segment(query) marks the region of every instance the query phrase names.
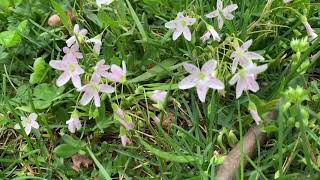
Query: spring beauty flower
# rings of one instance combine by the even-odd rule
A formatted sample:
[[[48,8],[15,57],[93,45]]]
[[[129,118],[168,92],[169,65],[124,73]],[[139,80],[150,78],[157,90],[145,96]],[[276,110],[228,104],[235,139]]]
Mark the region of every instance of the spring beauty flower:
[[[243,91],[247,90],[251,90],[252,92],[256,92],[259,90],[259,86],[257,82],[256,83],[257,74],[258,74],[266,70],[267,69],[267,65],[266,64],[259,66],[258,66],[255,64],[250,64],[250,65],[241,69],[230,79],[229,84],[232,85],[236,83],[237,83],[236,88],[236,97],[237,99],[242,95]]]
[[[213,73],[217,66],[217,61],[213,60],[209,60],[202,66],[201,70],[192,64],[186,63],[184,65],[185,70],[191,74],[185,78],[181,81],[178,83],[179,89],[187,89],[191,88],[196,87],[198,96],[201,102],[205,102],[206,95],[209,88],[220,90],[224,89],[224,84],[219,80],[215,77],[214,78]]]
[[[51,60],[49,63],[49,65],[53,68],[64,72],[59,76],[59,77],[56,82],[57,86],[62,86],[68,82],[71,78],[73,84],[76,88],[80,88],[81,86],[81,82],[80,75],[84,73],[84,71],[80,66],[76,60],[72,59],[66,59],[66,57],[64,57],[63,60]]]
[[[221,0],[217,0],[217,9],[214,11],[206,15],[207,18],[212,18],[217,17],[218,21],[219,30],[220,29],[223,27],[224,21],[223,17],[224,18],[228,20],[232,20],[234,17],[234,15],[232,15],[232,12],[236,10],[238,8],[237,4],[233,4],[229,5],[224,8],[223,7],[223,2]]]
[[[125,146],[128,144],[131,144],[131,142],[129,138],[125,135],[121,135],[123,136],[120,136],[122,145]]]
[[[171,29],[175,29],[175,31],[173,34],[173,40],[176,40],[182,33],[186,40],[191,41],[191,32],[188,26],[189,26],[193,25],[196,21],[196,19],[195,18],[191,18],[187,16],[186,17],[182,14],[184,13],[179,12],[177,15],[176,19],[168,22],[165,25],[165,27]]]
[[[96,4],[100,7],[102,6],[100,5],[107,5],[111,4],[114,0],[96,0]]]
[[[74,35],[69,38],[66,42],[68,47],[70,47],[74,44],[76,44],[74,43],[78,44],[77,39],[77,37],[79,41],[82,42],[84,40],[85,36],[88,32],[86,29],[81,29],[80,31],[80,28],[78,24],[75,24],[74,29]]]
[[[133,124],[131,119],[129,115],[128,117],[123,110],[121,108],[117,107],[116,106],[115,114],[115,118],[119,120],[120,124],[127,130],[132,130],[134,128],[134,124]]]
[[[36,120],[37,120],[38,115],[36,113],[32,113],[27,117],[23,117],[22,115],[21,119],[21,123],[27,135],[29,135],[31,131],[32,128],[38,129],[39,127],[39,125]],[[17,124],[13,127],[16,129],[21,129],[20,125],[18,124]]]
[[[102,44],[101,37],[102,35],[100,34],[95,37],[87,40],[86,41],[87,43],[91,43],[94,44],[93,48],[95,52],[99,55],[100,53],[101,48]]]
[[[63,51],[65,54],[65,59],[74,60],[82,59],[83,57],[82,53],[79,52],[79,46],[76,44],[72,45],[69,49],[69,47],[65,47],[64,46]]]
[[[159,90],[155,90],[154,92],[153,90],[151,97],[150,95],[150,99],[157,103],[164,104],[165,100],[166,100],[167,92],[165,91]]]
[[[83,105],[87,105],[93,98],[96,107],[100,107],[100,98],[99,93],[102,92],[110,94],[114,92],[114,88],[112,86],[105,84],[101,84],[100,82],[100,78],[95,76],[92,76],[91,81],[87,84],[78,90],[81,92],[85,92],[80,100],[80,104]]]
[[[261,120],[261,119],[258,113],[256,105],[252,102],[250,100],[248,109],[253,119],[256,123],[258,125],[260,124]]]
[[[97,63],[94,69],[95,69],[94,74],[93,72],[93,76],[95,76],[99,78],[102,77],[106,77],[108,76],[108,72],[107,71],[110,67],[109,65],[105,65],[105,60],[103,59],[98,62]]]
[[[202,41],[204,43],[209,40],[209,39],[211,36],[214,41],[219,41],[217,42],[221,41],[221,39],[219,35],[216,31],[211,25],[207,25],[207,27],[208,31],[200,38]]]
[[[108,73],[106,76],[106,78],[110,80],[110,81],[124,83],[126,82],[126,75],[127,71],[126,69],[126,65],[124,61],[122,61],[122,68],[117,65],[113,64],[111,66],[111,73]]]
[[[75,133],[76,129],[79,130],[80,130],[82,125],[81,124],[80,119],[79,121],[79,117],[76,111],[72,113],[71,118],[67,121],[66,122],[67,126],[68,124],[68,128],[71,133]]]
[[[256,60],[261,59],[259,60],[264,60],[264,57],[257,53],[248,51],[249,47],[251,46],[253,41],[251,40],[249,40],[245,42],[239,47],[235,47],[235,51],[231,54],[230,58],[234,59],[233,60],[232,66],[231,70],[234,74],[239,63],[242,67],[245,67],[252,63],[251,59],[252,60]]]
[[[312,28],[310,24],[309,24],[307,20],[306,19],[303,23],[305,27],[307,33],[309,37],[309,41],[312,41],[318,37],[318,36]]]

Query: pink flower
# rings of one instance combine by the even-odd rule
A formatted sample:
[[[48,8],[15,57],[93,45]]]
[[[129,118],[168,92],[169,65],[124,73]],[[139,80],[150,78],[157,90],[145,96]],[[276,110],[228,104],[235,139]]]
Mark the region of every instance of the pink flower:
[[[81,124],[80,119],[79,121],[79,116],[77,114],[73,113],[71,116],[71,118],[67,121],[66,122],[67,126],[68,124],[68,128],[71,133],[75,133],[76,129],[79,130],[80,130],[82,125]]]
[[[158,116],[154,115],[153,117],[152,115],[152,120],[155,122],[153,123],[160,124],[161,121]]]
[[[32,128],[38,129],[39,127],[39,125],[36,120],[37,120],[38,115],[36,113],[32,113],[27,117],[23,117],[22,115],[21,120],[22,122],[21,123],[27,135],[29,135],[31,131]],[[17,124],[13,127],[16,129],[21,129],[20,125],[18,124]]]
[[[213,76],[213,73],[216,68],[217,64],[217,61],[213,60],[209,60],[211,61],[208,61],[202,66],[201,71],[197,67],[192,64],[185,63],[184,66],[185,70],[191,74],[178,83],[179,89],[188,89],[194,87],[196,87],[198,96],[201,102],[205,102],[206,95],[209,88],[215,89],[219,90],[224,89],[224,84],[219,80]]]
[[[163,104],[164,103],[166,99],[167,93],[166,91],[156,90],[155,90],[150,97],[150,99],[157,103]]]
[[[127,71],[126,69],[126,65],[124,61],[122,61],[122,70],[118,65],[112,64],[111,67],[111,73],[108,73],[106,76],[106,78],[110,80],[110,81],[124,83],[126,82],[126,75]]]
[[[182,33],[186,40],[191,41],[191,32],[188,26],[190,26],[196,22],[196,20],[195,18],[191,18],[187,16],[186,18],[183,14],[184,13],[179,12],[177,15],[176,19],[168,22],[165,25],[165,27],[171,29],[175,29],[175,31],[173,34],[173,40],[176,40]]]
[[[73,84],[76,88],[80,88],[81,86],[81,82],[80,75],[84,73],[84,71],[80,66],[76,60],[71,60],[65,58],[67,57],[64,57],[63,60],[51,60],[49,63],[50,66],[55,69],[59,70],[64,71],[57,80],[56,83],[58,87],[62,86],[67,83],[70,79],[71,78]]]
[[[239,63],[242,67],[245,67],[252,63],[251,59],[252,60],[260,59],[263,60],[265,59],[260,55],[257,53],[248,51],[249,48],[252,44],[252,40],[249,40],[244,43],[243,43],[241,47],[237,47],[235,48],[236,50],[232,53],[230,57],[233,59],[232,67],[231,69],[232,73],[235,73],[236,69]]]
[[[119,138],[121,138],[121,142],[123,146],[126,146],[127,144],[131,144],[131,142],[129,138],[125,135],[123,135]]]
[[[114,92],[114,88],[112,86],[105,84],[100,84],[100,78],[96,77],[97,76],[92,76],[92,78],[90,82],[78,90],[84,93],[81,99],[80,100],[80,104],[83,105],[87,105],[93,98],[96,107],[100,107],[100,99],[99,92],[109,93],[107,94],[109,94]]]
[[[229,82],[230,85],[237,83],[236,88],[236,97],[237,99],[241,96],[243,91],[246,90],[250,90],[254,92],[256,92],[259,90],[259,86],[257,82],[256,83],[257,74],[258,74],[266,70],[267,69],[267,65],[266,64],[259,66],[258,66],[255,64],[251,64],[246,67],[242,69],[231,78]]]
[[[223,2],[221,0],[217,0],[217,9],[214,11],[206,15],[207,18],[212,18],[217,17],[218,19],[218,25],[220,30],[223,26],[224,22],[223,17],[228,20],[232,20],[234,17],[231,13],[237,9],[238,8],[237,4],[233,4],[229,5],[224,8],[223,7]]]
[[[116,117],[117,116],[120,123],[126,130],[130,130],[134,129],[134,124],[132,122],[128,122],[126,119],[126,116],[124,112],[121,108],[117,108],[116,112],[115,113]]]
[[[204,44],[212,35],[212,39],[215,41],[219,41],[217,42],[221,41],[221,39],[219,35],[214,28],[210,25],[208,25],[208,32],[207,32],[200,38]]]
[[[98,62],[97,63],[95,67],[95,72],[94,70],[93,76],[97,76],[99,79],[102,75],[102,77],[106,77],[108,76],[108,72],[107,71],[110,67],[109,65],[105,65],[105,60],[103,59]]]
[[[77,39],[77,37],[80,42],[82,42],[85,37],[85,35],[89,32],[85,29],[81,29],[80,31],[80,28],[78,24],[75,24],[74,29],[74,35],[69,38],[66,42],[68,47],[71,47],[74,43],[78,44]]]
[[[85,41],[88,43],[93,43],[94,45],[93,50],[94,48],[94,50],[99,56],[102,44],[101,39],[97,38],[92,38],[90,39]]]
[[[76,44],[75,44],[70,47],[71,48],[65,47],[63,49],[64,54],[65,52],[65,59],[74,60],[82,59],[83,57],[82,53],[79,52],[78,49],[79,51],[79,46]]]

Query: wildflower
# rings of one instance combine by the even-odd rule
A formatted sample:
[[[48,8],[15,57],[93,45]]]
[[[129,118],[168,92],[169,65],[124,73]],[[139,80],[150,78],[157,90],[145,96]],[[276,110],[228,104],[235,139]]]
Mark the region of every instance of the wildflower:
[[[187,27],[190,26],[196,22],[196,20],[195,18],[191,18],[187,16],[186,18],[183,14],[184,13],[179,12],[176,19],[168,22],[165,25],[165,27],[171,29],[175,29],[175,31],[173,34],[173,40],[176,40],[182,33],[186,40],[191,41],[191,33],[189,28]]]
[[[155,90],[150,97],[150,99],[157,103],[163,104],[165,101],[167,94],[167,92],[166,91],[156,90]]]
[[[112,4],[111,3],[115,0],[96,0],[96,4],[100,7],[100,6],[105,4],[106,5]]]
[[[282,1],[286,4],[291,2],[293,0],[284,0]]]
[[[229,5],[224,8],[223,7],[223,2],[221,0],[217,0],[217,9],[214,11],[206,15],[207,18],[212,18],[217,17],[218,19],[218,25],[220,30],[223,27],[224,21],[223,17],[228,20],[232,20],[234,17],[231,13],[234,11],[238,8],[237,4],[233,4]]]
[[[251,64],[248,66],[243,68],[230,79],[229,84],[232,85],[236,83],[237,81],[236,90],[236,98],[239,98],[244,90],[250,90],[254,92],[256,92],[259,90],[259,86],[257,82],[256,83],[257,74],[258,74],[266,70],[267,69],[267,65],[266,64],[259,66],[258,66],[255,64]]]
[[[83,105],[87,105],[93,98],[96,107],[100,107],[100,99],[99,92],[109,93],[109,94],[114,92],[114,88],[112,86],[105,84],[100,84],[100,78],[95,76],[92,76],[91,81],[87,84],[78,90],[81,92],[85,92],[80,100],[80,104]]]
[[[210,88],[219,90],[224,89],[224,84],[219,80],[213,76],[213,72],[216,68],[217,64],[217,61],[213,60],[209,60],[211,61],[208,61],[202,66],[201,71],[197,67],[192,64],[188,64],[188,63],[184,64],[184,66],[185,70],[191,74],[178,83],[179,89],[188,89],[194,87],[196,87],[198,96],[201,102],[205,102],[205,98],[208,90]]]
[[[72,45],[69,49],[69,47],[64,47],[63,50],[64,54],[65,52],[66,59],[76,60],[80,59],[84,58],[83,57],[82,53],[79,52],[78,49],[79,51],[79,46],[76,44]]]
[[[99,79],[102,75],[102,77],[107,77],[108,73],[107,70],[111,67],[108,65],[103,64],[105,63],[105,60],[103,59],[98,62],[97,63],[95,67],[95,72],[94,70],[93,76],[97,76]]]
[[[77,37],[79,41],[82,42],[85,36],[88,32],[86,29],[81,29],[80,31],[80,28],[78,24],[75,24],[74,29],[74,35],[69,38],[66,42],[68,47],[70,47],[75,43],[77,43],[78,45],[77,39]]]
[[[245,67],[249,65],[250,64],[252,64],[251,60],[254,60],[259,59],[264,60],[264,59],[260,54],[253,52],[248,51],[249,48],[252,44],[252,40],[247,40],[249,41],[244,42],[241,47],[235,47],[236,50],[232,53],[230,57],[233,59],[232,67],[231,69],[232,73],[235,73],[238,63],[239,64],[243,67]]]
[[[160,124],[161,121],[159,117],[155,115],[151,117],[153,118],[151,119],[155,122],[153,123]]]
[[[100,33],[99,35],[93,38],[86,40],[87,43],[93,43],[94,45],[94,47],[93,48],[98,55],[100,54],[100,52],[102,44],[101,37],[102,36]]]
[[[23,117],[22,115],[21,120],[22,122],[21,123],[27,135],[29,135],[31,131],[32,128],[38,129],[39,127],[39,125],[36,120],[37,120],[38,115],[36,113],[32,113],[27,117]],[[17,124],[13,127],[16,129],[21,129],[20,124]]]
[[[248,108],[250,113],[252,117],[258,126],[260,124],[261,120],[260,116],[259,115],[255,104],[250,101],[249,104],[249,108]]]
[[[121,125],[127,130],[132,130],[134,128],[134,124],[130,121],[132,121],[129,115],[128,117],[121,108],[117,107],[116,106],[115,115],[116,119],[118,119]]]
[[[106,78],[110,80],[110,81],[124,83],[126,82],[126,75],[127,71],[126,69],[126,65],[124,61],[122,61],[122,68],[117,65],[113,64],[111,66],[111,73],[108,73],[106,76]]]
[[[212,39],[215,41],[219,41],[217,42],[221,41],[221,39],[219,35],[214,28],[210,25],[207,26],[208,31],[200,38],[204,44],[212,35]]]
[[[80,75],[84,73],[84,71],[80,66],[77,61],[73,60],[66,59],[66,57],[64,57],[63,60],[51,60],[49,63],[50,66],[55,69],[59,70],[64,71],[57,80],[56,83],[58,87],[62,86],[67,83],[70,79],[71,78],[73,84],[76,88],[80,88],[81,86],[81,82]]]
[[[76,129],[79,130],[81,129],[81,123],[79,119],[79,117],[77,113],[77,111],[74,111],[71,116],[71,118],[67,121],[66,122],[67,126],[68,124],[68,128],[71,133],[75,133]]]
[[[119,138],[121,138],[121,142],[123,146],[126,146],[127,144],[131,144],[131,142],[129,138],[125,135],[123,135]]]
[[[304,20],[303,23],[307,32],[308,36],[309,36],[309,40],[312,41],[318,37],[318,36],[315,32],[310,25],[307,20]]]

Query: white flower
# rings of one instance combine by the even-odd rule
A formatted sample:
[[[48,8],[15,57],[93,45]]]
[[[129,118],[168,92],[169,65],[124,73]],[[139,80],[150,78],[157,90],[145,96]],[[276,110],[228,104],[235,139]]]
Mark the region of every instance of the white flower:
[[[283,0],[283,2],[287,4],[288,3],[292,1],[293,0]]]
[[[200,38],[204,44],[212,35],[212,39],[215,41],[219,41],[217,42],[221,41],[221,39],[219,35],[214,28],[210,25],[208,25],[207,30],[208,28],[208,32],[207,32]]]
[[[231,78],[229,82],[230,85],[237,83],[236,88],[236,97],[237,99],[241,96],[243,91],[246,90],[250,90],[254,92],[256,92],[259,90],[259,86],[257,82],[256,83],[257,74],[258,74],[266,70],[267,69],[267,65],[266,64],[259,66],[258,66],[255,64],[250,64],[250,65],[242,69]]]
[[[123,135],[119,138],[121,138],[121,142],[123,146],[126,146],[127,144],[131,144],[131,142],[129,138],[125,135]]]
[[[252,117],[258,126],[260,124],[261,120],[261,119],[257,111],[257,109],[251,108],[249,108],[249,111]]]
[[[122,69],[120,66],[113,64],[112,64],[110,69],[111,71],[111,73],[108,73],[106,76],[107,79],[113,82],[117,82],[124,83],[126,82],[126,73],[127,73],[125,61],[122,61]]]
[[[29,135],[31,131],[32,128],[38,129],[39,127],[39,125],[36,120],[37,120],[38,115],[36,113],[32,113],[27,117],[23,117],[22,115],[21,119],[22,121],[21,123],[27,135]],[[13,127],[16,129],[21,129],[20,125],[18,124],[17,124]]]
[[[233,4],[229,5],[224,8],[223,9],[223,4],[221,0],[217,0],[217,9],[214,11],[206,15],[207,18],[212,18],[217,17],[218,19],[218,25],[220,30],[223,26],[224,22],[223,17],[228,20],[232,20],[234,17],[231,13],[237,9],[238,8],[237,4]]]
[[[207,61],[202,67],[201,70],[192,64],[185,63],[184,66],[185,70],[191,74],[185,78],[181,81],[178,83],[179,89],[188,89],[194,87],[196,87],[198,96],[201,102],[205,102],[206,95],[209,88],[215,89],[219,90],[224,89],[224,84],[219,80],[215,77],[213,75],[214,70],[215,70],[217,65],[217,61],[213,60],[209,60],[211,61]]]
[[[68,128],[71,133],[75,133],[76,129],[79,130],[81,129],[81,123],[79,119],[79,116],[75,113],[74,112],[71,116],[71,118],[67,121],[66,122],[67,126],[68,124]]]
[[[157,103],[163,104],[165,101],[167,94],[167,92],[166,91],[156,90],[155,90],[150,97],[150,99]]]
[[[89,32],[85,29],[81,29],[80,31],[80,28],[78,24],[75,24],[74,29],[74,35],[69,38],[66,42],[68,47],[71,47],[74,43],[78,44],[77,39],[77,37],[80,42],[82,42],[85,37],[85,35]]]
[[[175,31],[173,34],[173,40],[176,40],[182,33],[186,40],[191,41],[191,34],[190,30],[188,26],[190,26],[196,22],[196,20],[195,18],[191,18],[187,16],[186,18],[183,14],[184,13],[179,12],[176,19],[168,22],[164,26],[170,29],[175,29]]]
[[[114,0],[96,0],[96,4],[100,7],[102,5],[107,5],[111,4]]]
[[[309,37],[309,41],[312,41],[318,37],[318,36],[307,21],[303,21],[305,22],[303,23],[307,32],[307,33]]]
[[[94,48],[94,50],[99,56],[102,44],[101,38],[102,34],[97,35],[96,37],[86,40],[87,43],[93,43],[94,45],[93,50]]]
[[[241,47],[238,47],[234,48],[237,49],[232,53],[230,57],[233,59],[232,67],[231,69],[232,73],[235,73],[238,63],[239,64],[243,67],[245,67],[252,63],[251,59],[252,60],[254,60],[259,59],[264,60],[264,57],[257,53],[248,51],[249,48],[252,44],[252,40],[249,40],[244,43],[243,43]]]

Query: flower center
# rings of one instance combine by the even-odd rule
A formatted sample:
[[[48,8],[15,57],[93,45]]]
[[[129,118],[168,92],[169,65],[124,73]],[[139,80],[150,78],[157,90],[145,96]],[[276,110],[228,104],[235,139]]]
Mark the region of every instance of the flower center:
[[[26,118],[25,122],[26,120],[26,124],[31,124],[31,119],[27,118]]]
[[[75,70],[75,66],[73,64],[69,63],[68,66],[68,68],[70,72],[74,72]]]
[[[184,28],[185,27],[187,26],[187,22],[184,18],[181,22],[181,24]]]
[[[99,89],[97,85],[98,84],[93,84],[93,82],[90,86],[90,90],[94,92],[98,92],[99,90]]]
[[[200,71],[197,75],[198,79],[200,80],[204,80],[205,78],[205,74],[201,72]]]

